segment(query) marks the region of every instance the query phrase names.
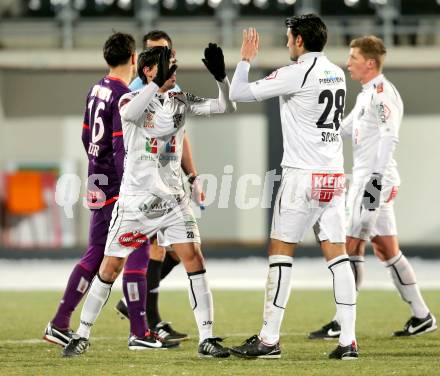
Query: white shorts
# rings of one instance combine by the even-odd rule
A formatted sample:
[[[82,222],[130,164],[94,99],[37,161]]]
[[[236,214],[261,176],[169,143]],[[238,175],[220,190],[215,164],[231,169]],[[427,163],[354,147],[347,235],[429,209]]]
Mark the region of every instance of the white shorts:
[[[358,182],[354,181],[350,186],[348,191],[346,208],[347,230],[347,236],[364,240],[368,240],[376,236],[393,236],[397,235],[397,229],[394,212],[394,203],[393,199],[397,196],[398,187],[391,185],[383,185],[380,197],[380,207],[373,211],[370,211],[364,208],[362,204],[363,195],[365,190],[366,181]]]
[[[175,203],[172,209],[168,206],[168,208],[165,212],[151,210],[151,203],[143,196],[122,196],[121,194],[113,210],[111,221],[104,254],[108,256],[121,257],[125,258],[132,252],[138,248],[146,241],[157,233],[158,246],[167,246],[171,244],[182,243],[200,243],[200,235],[197,223],[192,211],[189,200],[184,197],[180,203]],[[157,202],[155,202],[156,208],[158,207]]]
[[[332,243],[345,243],[345,217],[344,213],[345,203],[344,193],[345,189],[345,177],[343,173],[325,172],[320,172],[291,168],[283,168],[282,181],[277,194],[272,221],[271,238],[290,243],[300,243],[307,232],[312,226],[318,241],[328,240]]]

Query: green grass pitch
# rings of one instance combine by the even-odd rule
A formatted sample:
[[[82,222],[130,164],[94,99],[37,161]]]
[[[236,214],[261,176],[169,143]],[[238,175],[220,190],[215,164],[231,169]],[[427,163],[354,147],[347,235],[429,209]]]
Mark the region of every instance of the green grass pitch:
[[[318,328],[332,317],[334,308],[331,291],[293,291],[286,312],[282,330],[282,358],[278,360],[245,360],[233,357],[224,360],[212,359],[198,359],[196,352],[197,341],[196,330],[186,291],[162,292],[160,303],[163,317],[173,322],[175,329],[190,332],[191,339],[183,343],[179,349],[169,350],[129,351],[127,347],[128,321],[119,319],[113,308],[121,293],[115,290],[92,331],[92,346],[84,356],[73,359],[60,358],[60,347],[40,341],[43,329],[52,316],[60,298],[61,292],[0,292],[0,375],[173,375],[327,375],[377,375],[440,375],[440,333],[436,332],[418,337],[401,339],[391,338],[390,334],[401,327],[409,316],[408,309],[395,292],[364,291],[360,294],[358,305],[357,334],[361,357],[356,361],[345,362],[326,359],[327,355],[337,344],[333,341],[311,341],[306,338],[307,332]],[[236,345],[249,336],[258,332],[260,327],[263,302],[263,291],[216,291],[214,293],[216,335],[226,336],[225,344],[229,346]],[[434,314],[440,318],[440,291],[424,291],[424,295]],[[72,322],[73,328],[77,326],[79,312],[75,312]]]

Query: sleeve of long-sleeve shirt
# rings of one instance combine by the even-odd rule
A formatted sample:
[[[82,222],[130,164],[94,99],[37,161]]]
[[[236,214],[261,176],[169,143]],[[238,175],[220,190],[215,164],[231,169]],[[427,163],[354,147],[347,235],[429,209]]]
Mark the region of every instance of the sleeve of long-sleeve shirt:
[[[399,131],[402,118],[403,110],[400,106],[399,100],[393,94],[383,91],[379,93],[375,93],[372,103],[377,116],[377,121],[380,135],[374,168],[372,172],[384,173],[392,157],[399,140]]]
[[[119,178],[122,179],[125,155],[125,151],[123,139],[123,135],[121,119],[119,109],[117,105],[114,105],[112,111],[112,120],[113,118],[112,127],[112,136],[113,156],[116,172]]]
[[[228,113],[236,111],[236,104],[229,99],[230,84],[227,76],[222,82],[216,81],[218,88],[218,97],[214,99],[212,98],[206,98],[198,97],[190,93],[185,93],[186,100],[187,104],[187,109],[189,113],[196,115],[206,115],[222,113]]]
[[[150,84],[141,89],[141,90],[123,95],[119,101],[119,109],[122,122],[123,121],[128,122],[141,126],[139,121],[143,115],[146,109],[148,109],[150,103],[159,89],[159,88],[153,81]]]
[[[343,118],[341,125],[340,132],[342,138],[348,138],[352,137],[353,123],[354,109],[352,109],[352,111],[347,116]]]
[[[145,117],[153,114],[161,110],[161,106],[158,107],[153,100],[159,88],[155,83],[150,83],[139,91],[124,94],[119,101],[119,109],[122,123],[124,124],[124,131],[125,129],[125,125],[129,126],[142,127],[149,137],[163,137],[175,133],[177,129],[175,128],[173,123],[162,123],[158,122],[151,128],[144,128]]]
[[[303,82],[304,76],[295,65],[291,65],[280,68],[276,70],[264,78],[254,82],[249,83],[248,76],[250,66],[249,62],[241,61],[237,65],[231,85],[230,99],[240,102],[245,102],[260,101],[274,97],[293,94],[301,89]]]

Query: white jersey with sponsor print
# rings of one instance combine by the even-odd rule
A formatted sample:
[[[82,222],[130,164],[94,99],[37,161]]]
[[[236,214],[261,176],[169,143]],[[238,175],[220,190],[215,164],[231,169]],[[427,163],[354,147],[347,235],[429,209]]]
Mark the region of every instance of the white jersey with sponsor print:
[[[343,120],[342,127],[343,136],[351,136],[353,147],[353,176],[355,180],[364,180],[369,178],[373,172],[384,174],[384,181],[393,185],[400,185],[400,179],[397,168],[397,164],[392,154],[398,141],[398,135],[403,115],[403,104],[400,96],[393,84],[381,74],[362,86],[362,90],[357,97],[356,103],[350,114]]]
[[[319,171],[328,171],[343,172],[343,161],[342,142],[339,131],[344,109],[346,89],[345,76],[343,70],[331,62],[323,53],[312,52],[302,55],[295,63],[278,69],[264,79],[251,83],[250,88],[256,99],[260,101],[272,97],[279,96],[280,104],[280,111],[283,139],[284,153],[281,166]]]
[[[140,195],[160,200],[171,200],[184,195],[181,173],[181,163],[185,118],[187,114],[202,115],[209,115],[213,113],[221,113],[234,110],[233,104],[229,100],[229,82],[227,78],[221,83],[217,82],[219,89],[219,97],[215,99],[207,99],[198,97],[188,93],[169,91],[163,94],[159,93],[157,85],[153,83],[138,91],[128,93],[121,97],[119,104],[126,153],[123,177],[120,190],[120,195]]]

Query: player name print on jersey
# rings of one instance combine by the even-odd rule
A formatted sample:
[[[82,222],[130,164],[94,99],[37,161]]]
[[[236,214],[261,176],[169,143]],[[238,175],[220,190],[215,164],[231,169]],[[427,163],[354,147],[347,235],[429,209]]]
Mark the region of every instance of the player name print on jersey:
[[[345,188],[345,175],[342,173],[333,174],[323,173],[312,173],[312,199],[316,200],[320,202],[327,203],[331,201],[334,196],[340,196],[344,192]]]
[[[100,99],[106,102],[109,102],[111,98],[112,92],[112,90],[108,88],[104,87],[100,85],[94,85],[94,86],[91,92],[91,97],[95,97]]]

